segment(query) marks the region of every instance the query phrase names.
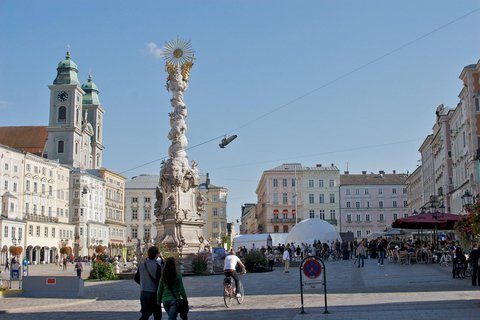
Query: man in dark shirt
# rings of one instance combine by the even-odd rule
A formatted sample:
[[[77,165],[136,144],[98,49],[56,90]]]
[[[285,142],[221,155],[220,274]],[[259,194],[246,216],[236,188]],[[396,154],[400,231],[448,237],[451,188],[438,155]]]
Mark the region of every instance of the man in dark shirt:
[[[480,253],[479,246],[477,243],[473,243],[472,248],[473,246],[473,248],[470,254],[470,258],[473,269],[472,272],[472,286],[476,286],[479,285],[480,287],[480,276],[478,270],[479,272],[479,263]]]
[[[140,299],[141,307],[140,311],[142,315],[140,320],[148,320],[153,313],[154,320],[160,320],[162,316],[161,306],[157,304],[157,290],[161,275],[161,267],[156,263],[156,259],[159,254],[159,249],[155,246],[153,246],[148,249],[148,259],[139,266],[140,282],[139,281],[141,292]]]

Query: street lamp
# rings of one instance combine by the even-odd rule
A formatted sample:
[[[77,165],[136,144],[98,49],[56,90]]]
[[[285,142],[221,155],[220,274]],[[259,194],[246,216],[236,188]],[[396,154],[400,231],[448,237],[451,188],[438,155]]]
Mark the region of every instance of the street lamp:
[[[442,205],[437,206],[438,204],[438,202],[434,203],[433,201],[432,203],[429,208],[430,208],[429,214],[430,213],[432,217],[432,218],[436,220],[443,219],[445,211],[445,207],[443,203],[440,204]],[[437,230],[436,229],[437,225],[435,223],[434,226],[434,240],[435,248],[437,248],[437,241],[438,241],[436,232]]]
[[[468,209],[472,202],[471,203],[472,197],[472,195],[466,190],[464,195],[461,196],[462,202],[465,212],[468,212]]]
[[[415,210],[411,213],[414,215],[418,215],[420,213],[416,210]]]

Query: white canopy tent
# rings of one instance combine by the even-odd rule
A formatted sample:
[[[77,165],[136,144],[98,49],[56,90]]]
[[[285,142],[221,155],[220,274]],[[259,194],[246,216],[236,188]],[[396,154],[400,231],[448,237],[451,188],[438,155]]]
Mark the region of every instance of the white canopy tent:
[[[233,240],[233,246],[234,250],[238,250],[238,247],[243,246],[241,247],[245,246],[249,251],[252,247],[253,243],[257,249],[260,249],[263,245],[266,249],[268,245],[272,247],[272,238],[269,233],[264,233],[266,234],[252,234],[240,235],[236,236]]]
[[[341,238],[339,233],[333,225],[324,220],[318,219],[308,219],[300,222],[292,228],[287,237],[286,242],[289,243],[293,242],[295,245],[299,245],[302,243],[313,244],[314,240],[319,240],[323,243],[326,242],[331,243],[338,239],[340,242]]]

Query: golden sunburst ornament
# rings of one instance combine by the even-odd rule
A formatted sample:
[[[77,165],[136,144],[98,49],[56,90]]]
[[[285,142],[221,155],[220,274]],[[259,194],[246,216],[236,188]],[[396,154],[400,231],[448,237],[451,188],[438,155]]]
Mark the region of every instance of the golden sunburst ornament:
[[[184,64],[186,62],[192,60],[195,52],[191,44],[190,40],[186,41],[178,37],[176,39],[165,43],[165,45],[162,49],[162,55],[165,61],[170,63],[174,63],[177,67]]]

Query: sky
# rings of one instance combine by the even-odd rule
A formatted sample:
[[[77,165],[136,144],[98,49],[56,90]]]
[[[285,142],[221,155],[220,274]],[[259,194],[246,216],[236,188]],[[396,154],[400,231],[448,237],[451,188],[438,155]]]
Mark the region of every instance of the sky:
[[[179,37],[192,42],[196,60],[190,74],[189,87],[184,93],[188,116],[189,159],[196,159],[200,173],[209,173],[212,184],[229,189],[227,214],[229,222],[240,218],[242,203],[256,203],[256,188],[263,172],[284,163],[300,163],[304,166],[335,164],[342,173],[348,169],[351,174],[381,171],[403,173],[414,171],[420,158],[419,148],[426,136],[432,133],[437,105],[455,108],[463,84],[458,77],[465,66],[478,63],[480,56],[479,32],[480,5],[478,1],[127,1],[20,1],[0,0],[0,126],[48,126],[50,86],[55,78],[57,65],[65,56],[69,44],[72,59],[79,67],[79,82],[86,83],[89,73],[100,91],[99,98],[105,112],[103,132],[103,166],[129,178],[142,174],[159,174],[160,160],[168,157],[169,118],[171,93],[166,91],[164,62],[159,55],[165,43]],[[239,137],[224,149],[218,147],[223,135]]]

